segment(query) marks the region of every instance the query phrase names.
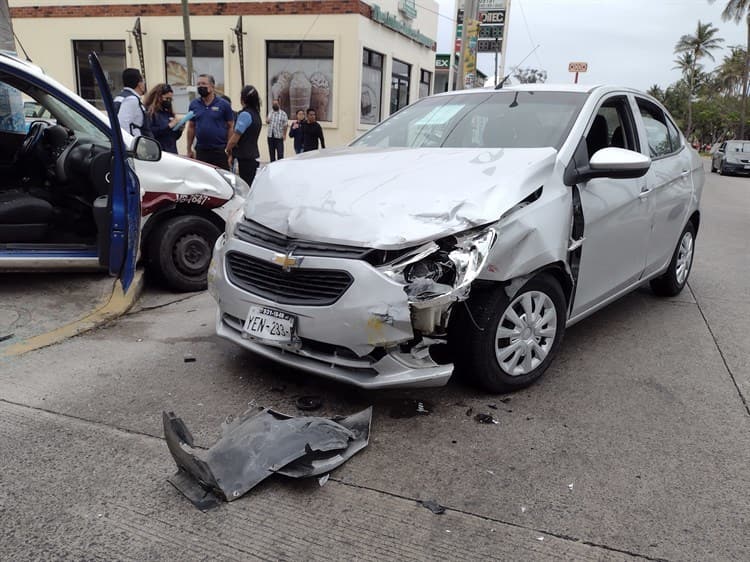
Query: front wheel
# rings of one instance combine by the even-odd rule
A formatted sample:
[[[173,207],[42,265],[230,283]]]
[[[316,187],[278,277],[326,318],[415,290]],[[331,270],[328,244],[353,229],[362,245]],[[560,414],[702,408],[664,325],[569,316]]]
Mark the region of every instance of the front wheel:
[[[654,293],[660,296],[664,296],[669,297],[678,295],[683,289],[687,281],[691,268],[693,260],[695,236],[695,228],[691,222],[689,222],[682,233],[667,270],[662,276],[651,280],[650,285]]]
[[[491,392],[502,392],[519,389],[529,386],[542,376],[554,358],[563,338],[566,320],[566,301],[559,283],[551,276],[541,275],[526,283],[512,298],[508,297],[503,286],[475,295],[469,300],[454,329],[455,364],[458,372],[468,374],[482,387]]]
[[[150,237],[147,250],[148,268],[171,289],[180,292],[191,292],[203,290],[207,287],[207,272],[211,261],[213,246],[220,233],[219,228],[209,220],[202,217],[191,215],[184,215],[169,219],[157,227]]]

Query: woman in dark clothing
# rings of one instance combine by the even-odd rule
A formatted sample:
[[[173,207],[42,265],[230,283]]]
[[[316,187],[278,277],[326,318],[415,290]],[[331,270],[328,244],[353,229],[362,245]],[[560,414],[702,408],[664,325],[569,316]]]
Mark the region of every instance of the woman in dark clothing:
[[[178,154],[176,142],[182,133],[182,128],[178,131],[171,130],[179,121],[176,117],[172,108],[173,90],[169,84],[161,83],[153,87],[146,95],[143,102],[147,112],[147,116],[150,120],[151,129],[154,137],[160,144],[163,151]]]
[[[300,154],[303,150],[302,125],[305,120],[305,112],[301,109],[297,111],[296,118],[298,119],[292,124],[288,135],[294,139],[294,146],[295,154]]]
[[[262,123],[260,115],[260,100],[258,92],[255,87],[249,85],[242,88],[241,95],[242,110],[238,114],[234,126],[233,132],[226,146],[226,152],[231,169],[233,158],[238,161],[240,176],[248,185],[252,184],[258,168],[258,159],[260,155],[257,142],[261,131]]]

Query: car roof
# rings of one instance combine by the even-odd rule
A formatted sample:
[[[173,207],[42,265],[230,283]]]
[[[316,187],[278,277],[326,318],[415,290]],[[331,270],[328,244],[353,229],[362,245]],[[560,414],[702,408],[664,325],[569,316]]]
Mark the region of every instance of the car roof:
[[[0,62],[8,64],[17,68],[23,68],[24,70],[32,72],[39,76],[44,76],[44,72],[41,67],[19,57],[13,52],[4,50],[0,50]]]
[[[438,94],[436,95],[454,95],[468,93],[477,93],[481,92],[485,93],[495,91],[527,91],[550,92],[577,93],[584,93],[589,94],[595,92],[603,93],[616,92],[622,92],[633,93],[648,96],[645,93],[633,88],[614,85],[609,85],[597,84],[593,85],[564,83],[566,84],[544,83],[533,83],[531,84],[523,84],[503,86],[502,90],[495,90],[490,87],[451,91]]]

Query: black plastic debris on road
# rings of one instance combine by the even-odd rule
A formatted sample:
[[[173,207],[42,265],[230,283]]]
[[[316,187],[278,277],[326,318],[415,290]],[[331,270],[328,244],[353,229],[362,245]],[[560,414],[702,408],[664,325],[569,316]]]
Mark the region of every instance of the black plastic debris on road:
[[[338,467],[368,445],[372,414],[372,407],[351,416],[329,419],[317,417],[293,417],[264,408],[247,412],[235,420],[222,424],[222,437],[206,451],[195,449],[192,435],[183,421],[172,412],[163,412],[164,436],[179,471],[167,480],[198,508],[204,511],[215,507],[222,501],[234,501],[274,473],[293,478],[320,476]]]
[[[498,423],[491,414],[485,413],[477,413],[474,419],[476,422],[484,424],[496,424]]]
[[[196,358],[194,356],[190,355],[185,355],[184,358],[184,362],[187,363],[195,362],[196,360]]]
[[[433,500],[420,500],[417,502],[424,507],[430,510],[432,513],[440,515],[445,513],[446,509],[444,506],[440,505],[437,501]]]
[[[313,411],[321,408],[323,404],[323,401],[319,396],[310,395],[308,396],[300,396],[296,401],[296,406],[299,410],[306,411]]]
[[[429,402],[422,400],[408,398],[389,400],[389,417],[396,419],[403,419],[429,415],[434,409],[433,405]]]
[[[14,337],[15,334],[13,333],[9,333],[7,334],[0,334],[0,342],[6,341]]]

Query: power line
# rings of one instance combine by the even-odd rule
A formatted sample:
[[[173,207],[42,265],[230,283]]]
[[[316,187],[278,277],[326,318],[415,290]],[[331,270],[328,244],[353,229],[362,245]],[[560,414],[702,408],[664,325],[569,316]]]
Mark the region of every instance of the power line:
[[[531,33],[530,29],[521,0],[515,0],[520,9],[521,13],[529,39],[532,45],[538,45],[534,39]],[[539,54],[537,50],[535,53],[540,66],[540,68],[545,68],[544,67]]]

